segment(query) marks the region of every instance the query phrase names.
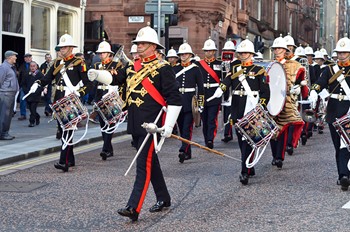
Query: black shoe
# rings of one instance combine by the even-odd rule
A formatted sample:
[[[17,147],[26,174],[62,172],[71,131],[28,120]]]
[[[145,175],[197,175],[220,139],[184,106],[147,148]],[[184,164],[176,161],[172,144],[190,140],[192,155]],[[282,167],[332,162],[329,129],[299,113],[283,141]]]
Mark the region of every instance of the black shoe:
[[[283,161],[281,159],[277,159],[275,163],[276,163],[277,168],[281,169],[283,165]]]
[[[228,143],[230,141],[234,139],[231,137],[225,137],[222,139],[220,140],[224,142],[224,143]]]
[[[276,166],[276,160],[277,159],[273,158],[271,164],[274,166]]]
[[[343,176],[340,180],[341,190],[346,191],[348,190],[350,183],[350,181],[348,177],[347,176]]]
[[[36,125],[39,125],[40,123],[40,118],[36,118]]]
[[[8,135],[0,137],[0,140],[12,140],[16,137],[13,136]]]
[[[44,114],[47,116],[49,116],[49,112],[45,111]]]
[[[243,174],[239,176],[239,178],[240,182],[244,185],[247,185],[248,184],[248,180],[249,180],[248,174]]]
[[[187,160],[191,159],[191,154],[185,154],[185,160]]]
[[[213,147],[213,141],[208,141],[207,143],[207,147],[211,149],[213,149],[214,145]]]
[[[128,217],[133,221],[137,221],[138,219],[138,215],[139,215],[134,208],[133,208],[129,206],[124,207],[126,208],[118,209],[117,213],[123,216]]]
[[[63,171],[64,172],[68,172],[69,167],[68,166],[68,165],[57,163],[53,165],[55,166],[54,167],[57,169],[59,169]]]
[[[312,131],[308,131],[307,136],[307,138],[311,138],[313,136],[313,132]]]
[[[100,153],[100,155],[102,158],[102,160],[106,160],[108,157],[112,157],[113,156],[113,152],[109,152],[103,151]]]
[[[56,135],[56,139],[61,139],[62,135],[61,131],[59,130],[57,130]]]
[[[323,134],[323,128],[318,128],[318,134]]]
[[[288,154],[289,155],[293,155],[293,152],[294,150],[292,146],[287,145],[286,150],[286,151]]]
[[[166,207],[170,207],[171,206],[171,202],[169,201],[170,202],[161,201],[157,201],[157,203],[150,208],[149,211],[149,212],[153,213],[154,212],[158,212],[162,211],[162,209]]]
[[[30,127],[34,127],[34,125],[35,124],[31,123],[27,126]]]
[[[179,162],[182,163],[183,163],[185,159],[185,155],[186,156],[184,152],[180,152],[178,156],[179,158]]]
[[[306,145],[307,139],[307,137],[304,133],[301,137],[302,145]]]
[[[27,119],[25,115],[24,117],[23,115],[19,117],[18,120],[22,121]]]

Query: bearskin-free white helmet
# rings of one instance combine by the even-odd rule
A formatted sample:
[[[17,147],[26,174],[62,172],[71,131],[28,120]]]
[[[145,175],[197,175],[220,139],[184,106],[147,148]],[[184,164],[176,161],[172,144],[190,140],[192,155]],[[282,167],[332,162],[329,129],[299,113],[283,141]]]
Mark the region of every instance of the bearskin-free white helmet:
[[[300,47],[297,47],[294,54],[297,56],[302,57],[306,57],[304,49],[302,46],[298,46]]]
[[[173,58],[178,58],[178,56],[176,52],[172,47],[171,50],[170,48],[167,54],[166,58],[170,58],[175,57]]]
[[[318,50],[316,51],[315,51],[314,55],[314,59],[323,59],[324,61],[324,56],[322,52]]]
[[[135,40],[132,41],[132,43],[136,44],[139,42],[145,42],[152,43],[157,45],[157,49],[164,49],[164,46],[159,43],[157,32],[152,28],[149,26],[145,26],[147,27],[144,27],[139,30]]]
[[[114,54],[114,53],[111,49],[111,45],[107,42],[105,41],[103,41],[99,44],[98,49],[96,52],[97,53],[110,53]]]
[[[337,53],[338,52],[333,52],[331,57],[334,58],[336,58],[338,56]]]
[[[207,51],[214,50],[216,51],[217,49],[214,41],[209,37],[209,39],[205,41],[204,45],[202,49],[202,50]]]
[[[68,34],[65,34],[61,36],[59,42],[60,43],[56,46],[60,48],[61,47],[67,47],[65,46],[72,47],[78,47],[74,44],[72,36]]]
[[[328,54],[325,48],[321,48],[320,51],[323,55],[328,57]],[[337,41],[339,42],[341,40]],[[338,42],[337,44],[338,46]]]
[[[284,37],[285,43],[286,41],[286,46],[292,46],[296,48],[298,47],[295,45],[294,39],[290,34],[289,32],[287,35],[287,36]]]
[[[314,52],[312,48],[311,46],[310,48],[309,44],[304,50],[305,51],[305,55],[309,55],[314,56]]]
[[[138,45],[134,44],[131,46],[130,53],[130,54],[137,53],[137,46]]]
[[[276,38],[273,42],[272,46],[270,47],[275,48],[283,48],[287,50],[287,51],[291,51],[287,48],[287,45],[285,40],[282,36],[281,34],[280,37]]]
[[[237,48],[236,52],[239,53],[250,53],[255,54],[254,45],[249,39],[246,39],[242,41],[237,47]]]
[[[188,53],[193,55],[191,56],[194,56],[194,52],[193,54],[192,49],[190,45],[185,41],[182,45],[180,45],[178,53],[177,53],[178,55],[182,54],[186,54]]]
[[[350,39],[346,37],[345,37],[343,38],[342,38],[337,42],[336,47],[334,50],[336,52],[350,52]]]
[[[230,50],[235,51],[236,49],[235,45],[231,40],[227,40],[229,41],[225,42],[224,46],[222,50],[225,51]]]

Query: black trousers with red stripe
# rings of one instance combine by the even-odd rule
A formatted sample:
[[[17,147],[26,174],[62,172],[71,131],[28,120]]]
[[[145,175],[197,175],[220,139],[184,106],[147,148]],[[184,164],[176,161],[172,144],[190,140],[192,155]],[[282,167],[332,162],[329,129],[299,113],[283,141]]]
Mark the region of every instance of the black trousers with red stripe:
[[[282,160],[283,162],[285,155],[285,151],[287,139],[286,138],[288,135],[289,128],[288,128],[278,136],[277,140],[275,139],[271,139],[270,142],[272,153],[273,158]]]
[[[241,139],[243,138],[241,134],[236,130],[236,134],[238,138],[238,141],[241,153],[241,157],[242,163],[241,162],[242,167],[241,170],[241,174],[248,174],[248,175],[253,173],[255,174],[254,166],[253,168],[247,168],[246,165],[246,161],[252,150],[251,146],[246,142],[248,141]]]
[[[73,149],[73,145],[67,145],[65,149],[61,149],[59,163],[62,164],[67,164],[68,166],[68,163],[75,164],[75,159]],[[72,130],[64,131],[64,133],[60,125],[58,125],[59,130],[61,131],[62,137],[63,138],[70,138],[73,133],[73,131]],[[73,142],[73,137],[72,139],[68,141],[71,143]],[[61,140],[63,146],[63,141],[61,138]]]
[[[136,176],[133,189],[130,197],[128,203],[128,205],[134,208],[138,214],[141,210],[150,182],[151,182],[157,199],[157,201],[163,201],[170,202],[170,197],[165,181],[160,165],[157,155],[154,150],[153,137],[154,136],[150,136],[147,142],[138,157],[136,163]],[[136,145],[138,150],[145,138],[145,136],[133,136],[135,145]]]
[[[210,141],[214,142],[215,136],[216,138],[218,123],[218,116],[220,108],[220,105],[213,105],[211,106],[205,106],[203,111],[201,115],[203,128],[203,132],[205,143],[207,144],[208,141]]]
[[[177,122],[178,124],[181,137],[186,139],[191,141],[192,135],[194,121],[193,120],[193,115],[191,111],[187,112],[181,112],[179,115]],[[183,141],[181,147],[178,151],[183,152],[189,155],[191,155],[191,145],[188,144],[184,142]]]

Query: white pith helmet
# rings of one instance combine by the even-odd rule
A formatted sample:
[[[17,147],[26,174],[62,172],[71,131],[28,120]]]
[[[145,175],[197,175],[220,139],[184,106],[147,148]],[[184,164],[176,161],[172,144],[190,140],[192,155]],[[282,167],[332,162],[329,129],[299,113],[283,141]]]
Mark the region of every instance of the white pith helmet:
[[[215,50],[216,51],[217,49],[214,41],[209,37],[209,39],[205,41],[204,45],[202,49],[202,50],[207,51]]]
[[[346,37],[345,37],[343,38],[342,38],[337,42],[336,47],[334,50],[334,52],[350,52],[350,39]]]
[[[173,58],[178,58],[178,56],[176,52],[172,47],[171,50],[170,48],[167,54],[166,58],[170,58],[175,57]]]
[[[191,56],[194,56],[194,52],[193,54],[192,49],[190,45],[185,41],[182,45],[180,45],[178,53],[177,54],[179,55],[188,53],[193,55]]]
[[[56,46],[60,48],[61,47],[67,47],[65,46],[72,47],[78,47],[74,44],[72,36],[68,34],[65,34],[61,36],[59,42],[60,43]]]
[[[297,47],[294,54],[297,56],[304,57],[306,57],[304,49],[301,45],[298,47]]]
[[[235,45],[231,40],[227,40],[229,41],[225,42],[224,46],[222,50],[225,51],[226,50],[230,50],[235,51],[236,49]]]
[[[253,58],[256,60],[263,60],[263,56],[261,52],[257,52],[255,57]]]
[[[137,46],[138,45],[134,44],[131,46],[130,53],[130,54],[137,53]]]
[[[242,41],[237,47],[237,48],[236,52],[239,53],[243,53],[245,52],[255,54],[254,45],[249,39],[246,39]]]
[[[295,45],[294,39],[290,34],[289,32],[284,38],[285,42],[286,42],[286,46],[292,46],[296,48],[298,47]]]
[[[149,26],[145,26],[147,27],[144,27],[139,30],[135,40],[132,41],[132,43],[136,44],[139,42],[145,42],[152,43],[157,45],[157,48],[155,49],[164,49],[164,46],[159,43],[157,32],[152,28]]]
[[[337,57],[337,55],[338,57],[337,52],[334,51],[332,54],[332,58]]]
[[[308,55],[314,56],[314,52],[312,48],[313,47],[310,47],[309,45],[304,49],[306,57]]]
[[[325,48],[321,48],[320,51],[323,55],[328,57],[328,54]],[[341,40],[337,41],[339,42]],[[337,44],[338,46],[338,42]]]
[[[315,51],[314,55],[314,59],[323,59],[324,61],[324,56],[321,51],[317,50],[318,51]]]
[[[283,48],[287,50],[287,51],[291,51],[287,48],[287,45],[285,40],[282,36],[281,34],[280,37],[276,38],[273,42],[272,46],[270,47],[275,48]]]
[[[103,41],[99,44],[98,49],[96,52],[97,53],[110,53],[114,54],[114,53],[111,49],[111,45],[107,42],[105,41]]]

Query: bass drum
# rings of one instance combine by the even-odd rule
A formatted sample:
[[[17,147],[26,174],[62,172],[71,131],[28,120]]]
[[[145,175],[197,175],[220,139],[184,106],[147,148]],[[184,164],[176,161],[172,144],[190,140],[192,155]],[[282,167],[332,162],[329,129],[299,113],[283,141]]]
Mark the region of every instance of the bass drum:
[[[282,110],[284,106],[285,102],[287,86],[286,74],[283,68],[282,64],[279,63],[274,61],[270,62],[271,61],[265,61],[261,62],[255,62],[256,66],[257,65],[263,66],[268,74],[269,78],[270,95],[270,99],[267,105],[267,109],[270,114],[270,115],[275,116],[279,114]]]

